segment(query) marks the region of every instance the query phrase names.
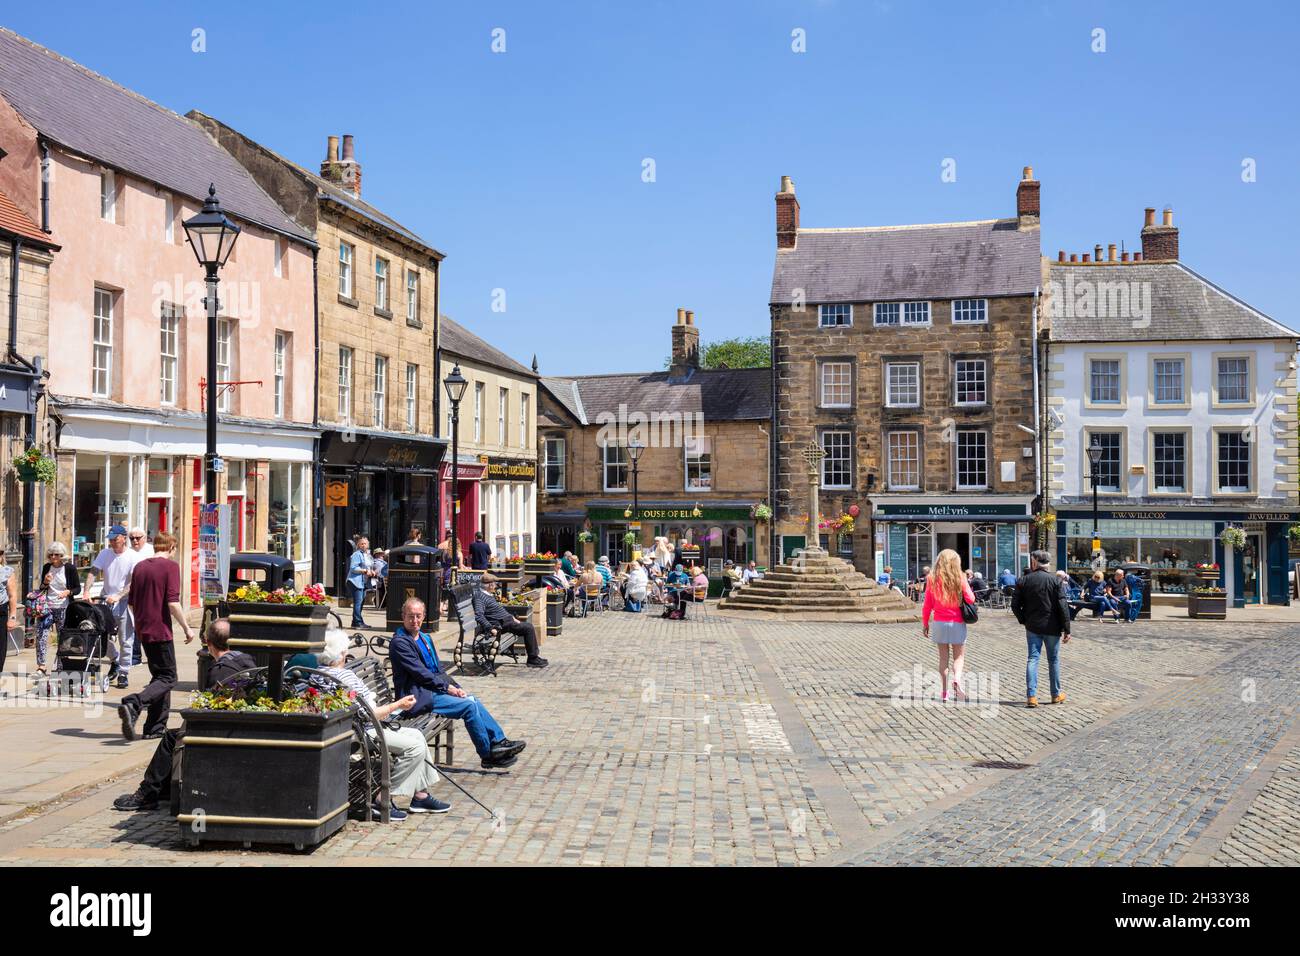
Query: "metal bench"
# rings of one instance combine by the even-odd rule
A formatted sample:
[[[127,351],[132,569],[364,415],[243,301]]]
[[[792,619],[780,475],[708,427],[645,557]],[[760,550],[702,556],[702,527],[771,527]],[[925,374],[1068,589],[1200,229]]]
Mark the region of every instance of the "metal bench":
[[[473,606],[473,584],[459,584],[452,587],[451,607],[459,627],[459,638],[453,653],[454,664],[460,673],[464,671],[464,660],[467,652],[474,665],[484,672],[495,676],[497,658],[502,654],[508,654],[517,664],[516,635],[499,631],[495,634],[481,629],[477,622]]]

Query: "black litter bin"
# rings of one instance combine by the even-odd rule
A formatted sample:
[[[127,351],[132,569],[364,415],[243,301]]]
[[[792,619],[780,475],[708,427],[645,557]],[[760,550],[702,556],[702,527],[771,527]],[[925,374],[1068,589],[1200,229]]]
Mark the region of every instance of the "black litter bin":
[[[1126,577],[1135,576],[1139,579],[1142,604],[1138,614],[1138,620],[1151,620],[1151,585],[1152,577],[1150,567],[1144,564],[1130,563],[1120,564],[1119,569],[1124,571]]]
[[[386,608],[386,625],[391,632],[402,624],[402,607],[409,597],[419,598],[425,605],[426,611],[425,631],[437,631],[440,614],[442,565],[439,548],[423,545],[405,545],[389,551]]]

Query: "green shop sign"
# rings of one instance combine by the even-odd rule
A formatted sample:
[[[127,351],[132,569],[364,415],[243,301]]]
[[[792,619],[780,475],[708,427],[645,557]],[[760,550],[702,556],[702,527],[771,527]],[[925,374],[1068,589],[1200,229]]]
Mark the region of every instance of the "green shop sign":
[[[641,520],[648,522],[677,521],[692,522],[722,521],[733,522],[743,521],[748,522],[753,521],[748,507],[700,507],[701,514],[698,518],[693,515],[693,505],[667,508],[657,507],[642,507],[639,512]],[[620,507],[592,507],[587,510],[588,518],[593,521],[626,521],[624,513],[631,505]]]
[[[877,519],[902,518],[943,519],[955,519],[985,517],[1028,519],[1029,515],[1025,505],[1013,504],[956,504],[934,505],[905,503],[907,504],[880,504],[875,507],[874,515]]]

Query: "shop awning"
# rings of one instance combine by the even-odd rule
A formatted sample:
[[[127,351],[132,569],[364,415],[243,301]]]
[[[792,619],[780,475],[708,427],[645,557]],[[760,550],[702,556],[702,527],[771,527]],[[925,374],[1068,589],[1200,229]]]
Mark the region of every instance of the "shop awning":
[[[357,430],[324,430],[321,435],[320,462],[326,466],[361,467],[406,472],[432,472],[441,462],[446,452],[448,443],[445,439],[422,435]]]
[[[872,506],[874,521],[1027,521],[1031,517],[1032,495],[983,495],[965,497],[958,495],[872,495],[868,499]]]

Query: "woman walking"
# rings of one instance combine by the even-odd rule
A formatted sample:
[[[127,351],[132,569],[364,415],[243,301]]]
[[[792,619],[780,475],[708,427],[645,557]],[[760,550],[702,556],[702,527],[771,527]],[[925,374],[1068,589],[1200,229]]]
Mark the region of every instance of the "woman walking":
[[[65,546],[57,541],[49,546],[47,553],[48,560],[41,570],[40,587],[45,591],[46,603],[46,613],[37,621],[36,651],[37,669],[40,675],[48,675],[47,658],[48,637],[51,627],[62,630],[69,601],[80,593],[81,587],[76,567],[67,562],[67,554]]]
[[[923,634],[938,646],[940,675],[942,686],[941,700],[945,702],[949,699],[949,659],[951,654],[951,688],[956,697],[964,701],[968,699],[961,682],[964,663],[964,647],[967,636],[967,627],[963,619],[962,605],[965,600],[974,603],[975,597],[963,573],[958,553],[946,548],[937,557],[933,570],[927,579],[922,612]]]

